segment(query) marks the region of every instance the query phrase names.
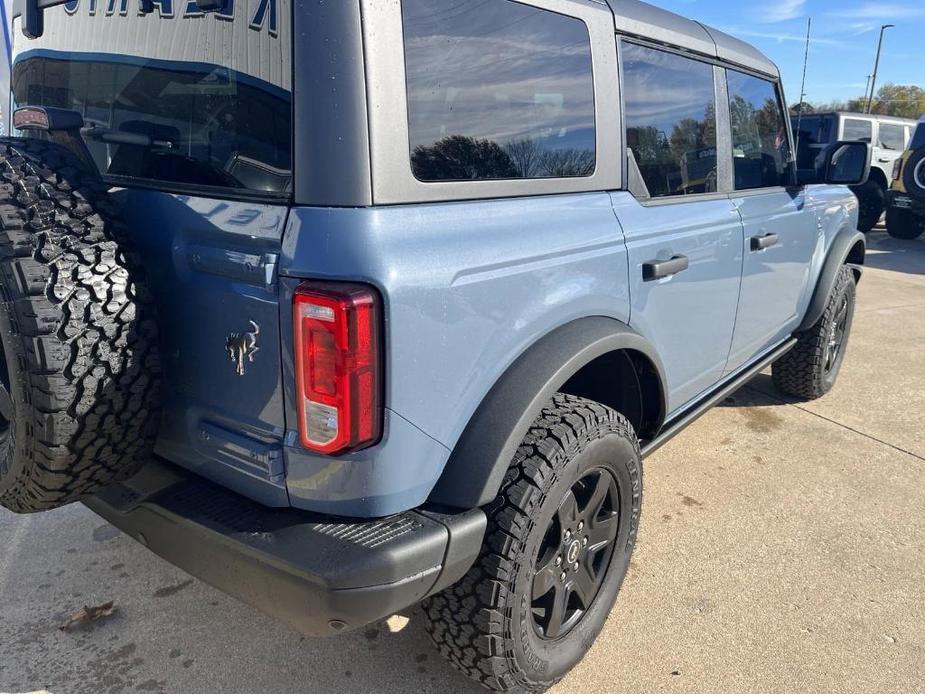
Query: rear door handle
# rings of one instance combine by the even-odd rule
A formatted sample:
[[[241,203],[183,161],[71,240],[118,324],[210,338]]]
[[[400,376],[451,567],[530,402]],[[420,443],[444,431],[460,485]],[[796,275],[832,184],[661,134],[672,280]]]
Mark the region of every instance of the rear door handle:
[[[675,275],[689,268],[689,259],[683,255],[676,255],[668,260],[654,260],[644,263],[642,267],[644,281],[652,281]]]
[[[778,244],[779,240],[779,235],[770,233],[760,236],[751,237],[750,241],[751,251],[758,251],[767,249]]]
[[[891,159],[890,158],[882,157],[878,159],[879,163],[890,163]]]

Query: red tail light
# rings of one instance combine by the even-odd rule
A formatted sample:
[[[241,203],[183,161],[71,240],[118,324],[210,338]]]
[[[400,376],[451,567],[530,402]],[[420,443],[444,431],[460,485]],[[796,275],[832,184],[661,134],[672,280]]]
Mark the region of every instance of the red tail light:
[[[297,290],[294,297],[294,330],[299,428],[302,446],[318,452],[331,455],[375,444],[381,435],[380,309],[378,296],[372,288],[362,285],[339,283],[305,282]]]
[[[903,157],[901,157],[895,161],[893,171],[893,180],[897,181],[901,179],[902,175],[902,171],[904,162]]]

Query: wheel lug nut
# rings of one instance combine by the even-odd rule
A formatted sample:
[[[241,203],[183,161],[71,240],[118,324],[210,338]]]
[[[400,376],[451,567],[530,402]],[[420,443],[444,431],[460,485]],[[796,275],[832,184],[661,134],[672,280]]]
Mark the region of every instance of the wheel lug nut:
[[[589,541],[587,536],[582,539],[582,546],[587,546]]]
[[[579,566],[578,562],[575,562],[573,565],[573,571],[577,572],[579,570]]]
[[[578,525],[578,530],[579,532],[583,530],[584,526],[584,522],[582,520]]]
[[[565,533],[565,540],[568,541],[571,539],[572,535],[571,531],[569,530],[568,529]]]
[[[562,558],[561,556],[557,556],[555,560],[555,564],[557,567],[561,566],[562,562]]]
[[[560,576],[560,580],[564,582],[566,579],[566,573],[564,572],[562,572]]]

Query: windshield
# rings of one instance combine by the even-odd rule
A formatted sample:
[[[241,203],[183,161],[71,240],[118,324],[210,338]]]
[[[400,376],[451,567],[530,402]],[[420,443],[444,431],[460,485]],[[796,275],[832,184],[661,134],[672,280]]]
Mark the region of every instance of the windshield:
[[[14,32],[12,89],[15,106],[37,105],[70,109],[82,113],[85,123],[83,136],[101,173],[113,183],[137,183],[194,192],[203,188],[230,189],[252,194],[287,195],[291,186],[291,69],[288,0],[228,0],[218,13],[201,13],[193,1],[174,7],[170,0],[155,1],[153,13],[141,15],[129,0],[72,0],[44,11],[44,35],[32,41],[24,37],[17,22]]]

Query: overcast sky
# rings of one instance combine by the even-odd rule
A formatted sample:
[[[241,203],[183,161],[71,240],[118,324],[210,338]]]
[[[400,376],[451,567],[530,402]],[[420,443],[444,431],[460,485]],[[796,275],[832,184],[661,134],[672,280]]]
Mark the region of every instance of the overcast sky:
[[[925,40],[925,0],[650,0],[654,4],[704,22],[755,44],[781,67],[788,99],[794,104],[799,98],[805,47],[807,17],[813,17],[813,42],[810,54],[806,91],[807,101],[846,100],[864,93],[868,74],[872,73],[880,27],[884,24],[895,24],[896,28],[887,30],[878,81],[880,85],[889,82],[925,86],[925,62],[922,58],[922,44]]]

